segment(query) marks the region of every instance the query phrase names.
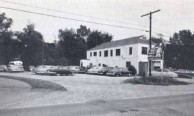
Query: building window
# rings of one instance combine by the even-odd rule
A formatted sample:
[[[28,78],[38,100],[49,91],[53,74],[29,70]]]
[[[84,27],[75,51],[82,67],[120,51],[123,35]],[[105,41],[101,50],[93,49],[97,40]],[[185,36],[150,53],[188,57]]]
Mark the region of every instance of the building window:
[[[99,55],[101,58],[101,51],[99,51]]]
[[[113,50],[110,51],[110,56],[113,56]]]
[[[116,49],[116,56],[120,56],[120,49]]]
[[[142,53],[143,55],[147,55],[147,47],[142,47]]]
[[[90,52],[90,57],[92,57],[92,52]]]
[[[132,47],[130,47],[129,50],[129,55],[132,55]]]
[[[104,53],[104,57],[108,57],[108,50],[105,50]]]
[[[93,56],[97,56],[97,52],[93,52]]]

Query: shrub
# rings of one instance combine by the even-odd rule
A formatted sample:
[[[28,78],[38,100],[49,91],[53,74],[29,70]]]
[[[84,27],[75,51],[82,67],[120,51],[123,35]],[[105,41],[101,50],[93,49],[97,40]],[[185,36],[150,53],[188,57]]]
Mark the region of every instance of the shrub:
[[[128,83],[135,84],[139,84],[154,85],[183,85],[192,84],[184,81],[180,81],[174,78],[166,77],[156,77],[150,76],[152,77],[146,77],[134,78],[125,80],[122,82],[126,84]]]
[[[128,70],[132,72],[132,75],[136,75],[137,71],[135,67],[132,65],[131,64],[128,68]]]

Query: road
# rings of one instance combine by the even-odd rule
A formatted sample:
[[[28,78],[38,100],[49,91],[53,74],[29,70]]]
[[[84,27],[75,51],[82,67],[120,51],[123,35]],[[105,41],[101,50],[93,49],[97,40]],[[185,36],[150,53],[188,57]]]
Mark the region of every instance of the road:
[[[166,116],[164,115],[171,116],[193,116],[194,112],[194,94],[185,94],[185,95],[163,96],[163,97],[141,98],[132,99],[124,100],[112,100],[110,101],[98,100],[85,103],[75,104],[68,104],[70,105],[65,104],[57,105],[46,106],[32,107],[24,108],[2,109],[0,111],[0,115],[3,116],[130,116]]]

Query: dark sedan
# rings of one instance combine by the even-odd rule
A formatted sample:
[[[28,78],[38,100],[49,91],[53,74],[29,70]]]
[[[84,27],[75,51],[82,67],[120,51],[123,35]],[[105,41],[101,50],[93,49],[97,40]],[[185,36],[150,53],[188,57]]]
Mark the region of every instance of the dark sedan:
[[[114,76],[124,76],[122,75],[130,76],[131,75],[131,71],[128,71],[126,68],[116,67],[107,72],[107,75]]]
[[[51,69],[48,71],[56,73],[56,75],[73,75],[73,71],[72,71],[68,69],[58,68],[54,68],[56,69]]]

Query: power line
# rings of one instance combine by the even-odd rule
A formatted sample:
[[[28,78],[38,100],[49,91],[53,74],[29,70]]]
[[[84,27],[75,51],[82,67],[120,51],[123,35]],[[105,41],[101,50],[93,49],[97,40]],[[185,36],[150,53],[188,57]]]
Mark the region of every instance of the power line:
[[[122,26],[116,25],[107,24],[103,23],[96,22],[83,20],[70,18],[60,16],[47,14],[43,13],[28,11],[29,10],[24,10],[13,8],[0,6],[0,8],[12,10],[17,11],[29,13],[34,14],[46,16],[57,18],[66,19],[67,20],[71,20],[75,21],[88,23],[102,25],[114,27],[123,28],[127,29],[141,31],[145,31],[143,32],[147,31],[147,30],[135,28]]]
[[[74,15],[78,16],[91,18],[103,20],[108,21],[110,21],[123,24],[128,24],[138,26],[144,27],[144,28],[148,26],[142,25],[129,23],[125,22],[117,21],[109,19],[102,18],[90,16],[82,15],[75,13],[66,12],[61,10],[52,9],[44,7],[41,7],[30,5],[17,2],[13,2],[5,0],[0,0],[0,2],[5,2],[6,3],[18,5],[23,6],[34,8],[40,9],[54,11],[52,12],[57,12],[61,13]],[[159,31],[160,31],[164,32],[162,33],[171,34],[167,32],[160,29],[158,29],[154,27],[152,28],[155,29]]]
[[[140,31],[149,32],[148,30],[141,29],[128,27],[116,25],[107,24],[96,22],[87,21],[83,20],[75,19],[64,17],[52,15],[41,13],[35,12],[24,10],[23,10],[12,8],[0,6],[0,8],[2,8],[12,10],[23,12],[34,14],[46,16],[49,16],[55,18],[59,18],[68,20],[72,20],[76,21],[89,23],[102,25],[114,27],[123,28],[127,29]],[[171,37],[163,34],[163,36],[169,37],[169,38]],[[153,33],[160,34],[158,32],[154,32],[153,30]]]
[[[54,11],[52,12],[57,12],[62,13],[74,15],[78,16],[91,18],[96,19],[105,20],[106,21],[110,21],[118,23],[127,24],[138,26],[144,27],[144,28],[148,26],[142,25],[129,23],[125,22],[117,21],[109,19],[102,18],[90,16],[82,15],[75,13],[66,12],[61,10],[52,9],[44,7],[41,7],[30,5],[17,2],[13,2],[4,0],[0,0],[0,2],[5,2],[6,3],[18,5],[23,6],[27,6],[28,7],[40,9]]]

